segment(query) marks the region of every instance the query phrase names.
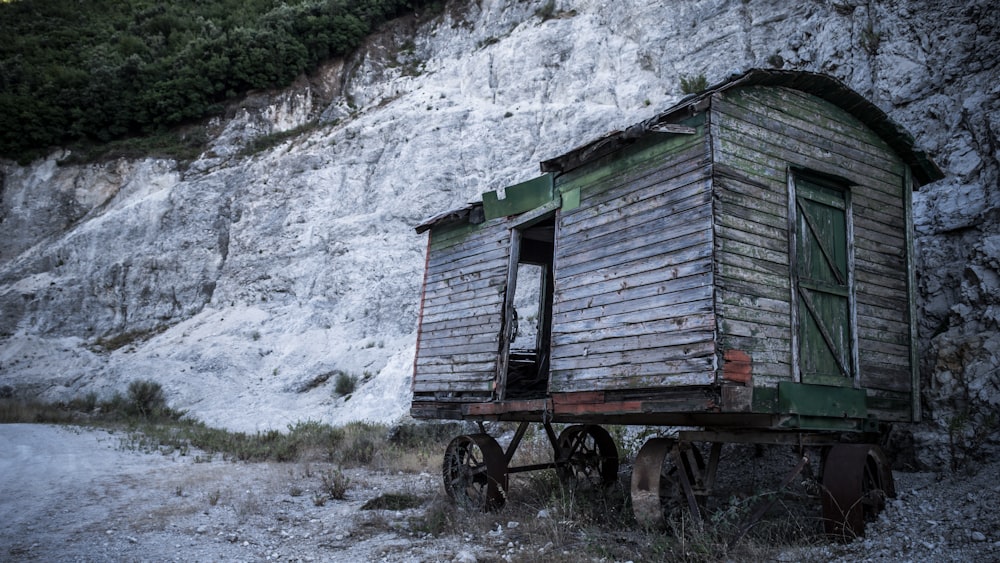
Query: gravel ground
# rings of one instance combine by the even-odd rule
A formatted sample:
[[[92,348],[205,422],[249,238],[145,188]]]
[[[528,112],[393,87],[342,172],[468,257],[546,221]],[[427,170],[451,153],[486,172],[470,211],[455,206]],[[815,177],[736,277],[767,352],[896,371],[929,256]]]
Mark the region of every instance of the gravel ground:
[[[123,447],[121,436],[98,430],[40,425],[0,425],[0,513],[5,515],[0,528],[0,561],[463,561],[519,561],[566,560],[568,554],[525,533],[504,515],[477,518],[476,526],[431,536],[414,527],[441,503],[440,477],[432,473],[386,473],[363,468],[343,471],[350,482],[344,499],[318,503],[324,478],[337,469],[326,463],[236,463],[207,459],[198,453],[144,454]],[[830,544],[785,550],[775,557],[781,561],[1000,561],[1000,464],[978,466],[977,471],[940,477],[930,473],[896,473],[898,494],[877,522],[869,526],[868,537],[848,544]],[[418,499],[419,507],[402,510],[363,510],[365,503],[392,492]]]
[[[876,522],[868,525],[865,537],[844,545],[834,544],[804,549],[790,550],[782,556],[781,561],[828,561],[847,562],[876,561],[925,562],[932,561],[993,562],[1000,561],[1000,463],[994,462],[947,475],[928,473],[894,472],[898,497],[890,500]]]

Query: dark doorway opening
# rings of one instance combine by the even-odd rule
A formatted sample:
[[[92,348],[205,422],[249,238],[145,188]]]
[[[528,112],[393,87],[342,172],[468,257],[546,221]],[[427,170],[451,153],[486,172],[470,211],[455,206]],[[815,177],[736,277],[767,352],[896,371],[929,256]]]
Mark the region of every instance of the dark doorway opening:
[[[554,215],[549,215],[538,222],[519,228],[514,231],[516,260],[511,263],[516,270],[511,277],[512,286],[507,289],[512,292],[507,298],[506,317],[509,326],[505,332],[506,337],[499,390],[501,399],[517,399],[542,398],[546,396],[548,384],[553,296],[553,263],[555,220]]]

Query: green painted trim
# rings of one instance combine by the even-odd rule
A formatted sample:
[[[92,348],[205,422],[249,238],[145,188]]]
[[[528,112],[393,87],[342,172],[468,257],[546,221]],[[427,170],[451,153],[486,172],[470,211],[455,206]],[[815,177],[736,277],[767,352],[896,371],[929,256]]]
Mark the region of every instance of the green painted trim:
[[[820,385],[805,384],[790,382],[779,382],[777,406],[779,414],[795,414],[804,416],[827,417],[839,419],[862,419],[867,417],[867,409],[866,392],[861,389]]]
[[[577,208],[580,204],[580,188],[575,188],[562,193],[562,202],[561,211],[566,212]]]
[[[482,227],[482,225],[471,224],[466,222],[457,222],[432,227],[431,231],[430,246],[431,250],[438,250],[459,244],[467,237]]]
[[[553,200],[553,178],[551,174],[544,175],[503,189],[504,197],[501,199],[496,191],[487,192],[483,194],[483,203],[485,216],[487,220],[519,214],[536,208]]]
[[[755,413],[764,413],[771,414],[777,412],[778,398],[777,388],[771,387],[753,387],[752,403],[751,410]]]

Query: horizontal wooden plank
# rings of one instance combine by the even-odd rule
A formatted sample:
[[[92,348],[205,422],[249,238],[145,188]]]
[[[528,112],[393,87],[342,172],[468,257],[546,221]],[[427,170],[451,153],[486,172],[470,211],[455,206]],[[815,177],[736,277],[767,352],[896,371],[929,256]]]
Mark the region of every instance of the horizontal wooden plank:
[[[754,292],[747,293],[747,292],[736,291],[726,288],[717,288],[717,300],[721,306],[727,305],[751,308],[771,313],[788,315],[790,310],[790,303],[788,298],[780,299],[775,299],[762,296]]]
[[[497,219],[483,224],[470,226],[462,236],[449,237],[448,235],[441,235],[436,231],[432,231],[433,243],[430,255],[435,256],[453,253],[460,253],[477,250],[492,243],[501,246],[506,245],[509,232],[509,221],[505,219]]]
[[[740,282],[744,283],[743,287],[769,287],[779,290],[783,289],[787,292],[791,283],[787,274],[776,273],[755,270],[751,273],[746,272],[749,267],[758,267],[749,263],[738,266],[729,265],[729,262],[740,258],[735,255],[728,255],[717,264],[718,271],[716,283],[733,290],[739,287]],[[764,296],[779,299],[780,292],[760,292]]]
[[[641,208],[626,206],[617,211],[608,212],[609,222],[589,229],[561,228],[558,235],[559,243],[558,255],[561,265],[565,267],[584,261],[587,256],[606,254],[614,249],[623,252],[631,248],[637,248],[676,236],[671,231],[682,228],[690,229],[690,225],[699,225],[706,229],[711,215],[711,195],[706,186],[691,185],[687,189],[671,192],[677,199],[655,207]]]
[[[459,372],[461,373],[437,374],[423,374],[418,377],[416,381],[425,385],[440,383],[446,384],[451,383],[472,383],[477,384],[486,383],[492,386],[493,381],[495,380],[495,372]]]
[[[865,293],[875,295],[883,295],[889,298],[908,300],[908,294],[906,284],[908,280],[886,275],[883,271],[877,272],[868,271],[868,265],[862,265],[855,268],[855,288],[858,293]]]
[[[873,343],[886,343],[905,347],[909,347],[909,333],[905,331],[892,331],[882,330],[866,326],[861,323],[859,318],[858,329],[858,336],[859,342],[864,341],[869,341]],[[905,326],[901,322],[899,326]]]
[[[874,222],[890,228],[892,232],[897,233],[904,232],[905,222],[904,216],[895,214],[891,212],[893,210],[880,207],[876,203],[874,207],[868,207],[852,201],[852,211],[854,216],[859,216],[869,218]]]
[[[652,346],[670,346],[685,345],[713,338],[714,321],[711,315],[700,315],[682,318],[679,324],[671,320],[649,323],[626,330],[622,330],[618,327],[608,327],[586,332],[568,333],[558,333],[553,335],[553,357],[585,356],[592,352],[596,353],[626,348],[613,348],[626,342],[641,341]],[[637,349],[634,345],[626,349]]]
[[[664,167],[664,162],[669,164],[690,159],[694,154],[696,158],[710,159],[710,151],[707,139],[702,126],[702,134],[690,136],[685,135],[653,136],[638,140],[634,145],[593,160],[556,178],[556,188],[563,191],[579,188],[592,194],[599,190],[613,187],[626,182],[631,178],[639,178]]]
[[[781,233],[777,238],[787,240],[787,208],[778,206],[764,200],[755,195],[739,193],[728,189],[716,189],[717,202],[716,200],[715,218],[720,221],[726,220],[728,226],[738,226],[740,222],[754,222]]]
[[[494,323],[490,323],[477,319],[466,319],[467,325],[449,327],[443,326],[432,329],[422,329],[419,336],[421,344],[433,345],[448,341],[462,342],[490,338],[498,338],[499,330],[499,316],[497,316]]]
[[[868,317],[878,319],[895,323],[906,324],[907,320],[907,307],[901,309],[897,306],[881,306],[877,304],[864,302],[859,300],[857,304],[857,312],[859,319],[859,323],[862,317]]]
[[[717,232],[720,238],[725,238],[758,246],[782,253],[787,255],[789,246],[787,227],[777,227],[760,223],[753,220],[761,217],[756,215],[751,219],[747,219],[727,214],[717,215]],[[725,211],[729,211],[728,207]]]
[[[720,152],[718,156],[723,163],[746,172],[776,181],[787,175],[787,165],[793,165],[844,178],[856,186],[863,186],[867,189],[895,190],[902,177],[880,174],[868,166],[805,144],[797,144],[781,138],[763,129],[753,127],[741,122],[729,121],[730,127],[723,127],[719,142]]]
[[[782,312],[774,312],[751,308],[723,304],[719,306],[717,313],[720,319],[727,320],[743,321],[769,325],[775,327],[782,327],[786,328],[790,327],[790,315],[787,310]]]
[[[851,191],[853,200],[860,206],[873,209],[879,209],[889,214],[896,216],[902,216],[904,212],[904,207],[905,201],[902,196],[902,181],[900,178],[900,184],[895,193],[889,194],[882,190],[887,189],[885,183],[876,182],[869,185],[864,185],[862,190],[855,186]],[[875,189],[875,186],[879,186],[883,189]]]
[[[417,366],[415,372],[414,383],[426,381],[445,381],[453,379],[461,381],[470,380],[485,380],[495,378],[497,369],[495,365],[491,366],[487,366],[478,364],[471,364],[463,366],[451,366],[439,365]]]
[[[908,367],[910,358],[908,349],[900,353],[893,353],[894,351],[888,349],[889,345],[884,345],[878,349],[874,349],[861,348],[859,351],[859,357],[861,361],[867,364],[875,364],[889,366],[895,366],[907,373],[909,373]]]
[[[868,238],[872,240],[878,240],[893,246],[900,246],[905,245],[904,236],[905,231],[884,222],[873,214],[866,214],[868,210],[854,210],[853,215],[854,228],[856,237]]]
[[[564,378],[553,379],[551,388],[553,392],[565,392],[586,391],[595,389],[610,390],[671,388],[714,384],[715,377],[708,362],[696,360],[661,366],[661,371],[648,374],[632,375],[621,373],[613,377],[604,377],[598,372],[586,372],[576,373],[572,379]]]
[[[892,356],[899,359],[905,359],[907,364],[910,356],[910,350],[909,346],[901,344],[895,344],[885,341],[876,341],[859,338],[859,353],[870,353]],[[874,360],[880,356],[872,355],[870,357]]]
[[[444,366],[461,368],[469,366],[468,371],[483,371],[487,365],[495,364],[498,355],[496,351],[473,354],[453,354],[431,355],[427,354],[425,350],[418,350],[416,364],[419,367]],[[477,363],[481,367],[474,367]]]
[[[445,310],[454,310],[471,309],[480,306],[485,302],[495,302],[503,299],[504,284],[495,285],[497,278],[493,277],[494,283],[489,283],[479,289],[466,289],[459,286],[450,295],[438,293],[437,296],[424,300],[424,310],[435,313]]]
[[[765,107],[786,113],[797,120],[811,123],[825,131],[839,135],[843,138],[860,139],[874,150],[872,156],[891,151],[890,146],[862,121],[842,108],[807,92],[791,88],[762,86],[756,86],[727,92],[726,99],[732,103],[751,108]],[[826,119],[816,121],[815,116],[820,112]]]
[[[905,335],[909,335],[909,325],[905,322],[906,314],[899,314],[893,315],[897,318],[890,319],[882,318],[868,314],[863,314],[869,311],[859,311],[857,323],[860,330],[867,330],[889,334]]]
[[[718,262],[719,278],[725,277],[741,279],[766,284],[783,277],[787,278],[789,271],[788,265],[758,259],[720,249],[716,257]],[[783,282],[775,282],[786,287],[790,284],[787,281]]]
[[[855,248],[855,274],[857,278],[869,283],[877,284],[886,287],[893,287],[902,290],[906,287],[907,279],[907,265],[904,259],[898,257],[882,255],[862,249]]]
[[[482,275],[467,280],[455,279],[436,284],[428,284],[425,288],[423,299],[425,303],[433,303],[437,298],[454,296],[466,292],[479,294],[485,290],[487,292],[492,291],[496,293],[502,292],[506,282],[506,268],[497,268]]]
[[[471,269],[482,270],[502,264],[506,265],[509,261],[509,248],[505,245],[490,245],[486,251],[460,257],[444,256],[438,264],[428,267],[426,271],[429,279],[438,280],[453,277],[451,274]]]
[[[425,283],[425,290],[427,294],[440,295],[440,291],[462,291],[467,290],[483,280],[487,280],[486,286],[496,287],[496,278],[505,279],[509,266],[508,262],[498,263],[486,269],[478,269],[471,268],[464,270],[458,270],[447,276],[435,277],[428,278]],[[476,287],[482,287],[481,283]]]
[[[600,191],[582,189],[580,206],[559,216],[559,228],[581,230],[607,223],[607,213],[617,211],[622,205],[646,203],[651,199],[663,199],[662,196],[685,186],[700,185],[711,176],[711,163],[700,150],[679,155],[677,160],[661,161],[657,167],[641,175],[627,175],[616,178],[614,182],[605,182],[600,185]]]
[[[630,366],[644,364],[655,364],[669,361],[714,355],[715,343],[713,338],[697,338],[692,342],[673,345],[668,345],[669,341],[659,346],[637,349],[610,350],[605,352],[584,354],[572,356],[557,356],[554,349],[551,361],[552,370],[607,368],[618,366],[622,369]]]
[[[599,329],[609,330],[616,327],[620,329],[620,335],[627,335],[632,329],[641,329],[641,325],[663,320],[672,320],[679,328],[682,324],[681,320],[689,316],[695,316],[712,312],[712,288],[708,286],[703,288],[695,288],[687,297],[693,300],[699,292],[703,297],[692,301],[676,303],[665,303],[661,306],[651,310],[639,310],[599,317],[574,320],[565,320],[562,316],[553,318],[553,331],[562,334],[577,332],[587,332]]]
[[[474,354],[497,354],[499,349],[499,337],[495,339],[489,340],[477,340],[470,342],[461,342],[453,341],[432,345],[429,343],[421,342],[421,357],[427,358],[437,356],[441,357],[448,356]]]
[[[778,267],[777,269],[770,265],[766,267],[767,271],[788,272],[789,257],[787,248],[772,248],[769,239],[741,231],[720,226],[716,240],[717,244],[717,254],[719,260],[725,260],[723,254],[737,255],[758,262],[767,262]]]
[[[753,197],[767,204],[773,210],[772,214],[787,215],[787,163],[777,163],[773,166],[755,159],[748,159],[739,155],[720,153],[713,167],[713,177],[717,188]]]
[[[470,330],[478,332],[488,332],[491,327],[498,326],[501,320],[499,307],[495,312],[489,315],[473,316],[465,316],[453,319],[443,320],[432,322],[425,319],[421,325],[421,334],[431,337],[431,335],[441,333],[445,335],[449,334],[449,331],[455,331]]]
[[[768,283],[774,280],[748,279],[744,279],[731,276],[716,276],[716,287],[723,290],[750,295],[754,295],[770,299],[779,300],[790,300],[790,283],[786,282],[783,286],[775,286]]]
[[[707,202],[693,202],[691,207],[666,217],[637,225],[618,225],[622,229],[598,238],[590,238],[582,234],[560,233],[559,244],[555,251],[556,268],[562,278],[603,266],[592,266],[593,261],[600,259],[602,264],[620,263],[628,259],[637,259],[641,257],[652,257],[701,242],[707,242],[711,237],[711,209]]]
[[[596,310],[598,315],[604,307],[610,307],[625,303],[635,303],[651,297],[687,290],[696,287],[712,285],[713,278],[709,262],[707,261],[691,263],[673,269],[668,273],[674,277],[654,283],[638,286],[631,285],[624,289],[613,280],[600,284],[594,284],[578,289],[572,294],[560,291],[555,295],[553,309],[556,314],[570,314],[575,311],[583,311]]]
[[[486,237],[464,242],[460,244],[437,250],[432,250],[427,263],[428,271],[435,271],[446,265],[454,263],[459,260],[466,260],[481,254],[508,250],[510,241],[507,235],[509,231],[505,229],[503,233],[496,233],[503,235],[498,237],[494,234]]]
[[[767,325],[731,319],[724,319],[720,318],[719,323],[722,334],[756,338],[773,338],[791,340],[791,332],[790,328]]]
[[[754,362],[752,369],[752,383],[754,387],[775,387],[779,381],[790,381],[793,379],[791,366],[785,363],[769,362]]]
[[[413,387],[414,392],[422,393],[443,392],[475,392],[485,394],[492,392],[492,382],[464,382],[416,382]]]
[[[498,239],[498,234],[508,231],[509,220],[505,218],[498,218],[476,225],[466,223],[460,225],[432,228],[430,239],[430,249],[432,253],[441,249],[469,242],[475,245],[475,241],[484,241],[490,239]]]
[[[442,308],[439,310],[425,310],[422,318],[424,323],[434,323],[442,321],[447,321],[471,317],[487,317],[499,314],[503,305],[497,300],[491,303],[487,302],[477,307],[471,308],[454,309],[450,308]]]
[[[677,309],[677,314],[672,314],[666,309],[687,303],[712,298],[713,288],[705,281],[710,281],[710,276],[706,275],[696,276],[674,280],[669,284],[663,284],[663,291],[658,291],[658,286],[645,286],[624,292],[626,298],[580,308],[570,308],[561,302],[554,307],[553,322],[559,325],[566,323],[599,318],[607,320],[638,312],[648,313],[650,319],[669,318],[690,312],[687,308]],[[585,305],[580,299],[573,302]],[[603,297],[620,297],[620,295]],[[665,311],[655,311],[662,308]]]
[[[861,382],[863,386],[868,388],[898,391],[908,391],[910,388],[910,373],[904,366],[883,364],[862,361],[860,362]]]
[[[901,179],[902,168],[900,159],[894,152],[873,142],[878,137],[870,132],[866,135],[857,133],[847,134],[832,127],[827,107],[819,107],[808,117],[790,115],[788,107],[772,107],[737,97],[724,96],[713,100],[713,109],[726,117],[719,119],[723,127],[733,124],[727,117],[750,126],[747,130],[758,129],[769,131],[768,137],[778,137],[798,146],[804,144],[815,147],[818,153],[825,152],[833,154],[840,159],[863,163],[870,177],[895,177]]]
[[[756,366],[766,364],[780,364],[782,373],[787,372],[791,363],[791,340],[783,338],[768,338],[764,339],[726,334],[720,334],[719,340],[720,353],[724,353],[728,350],[737,350],[745,353],[750,357],[754,372],[756,372]]]
[[[565,272],[557,262],[555,268],[556,286],[561,293],[573,288],[613,280],[618,281],[623,289],[633,285],[645,285],[654,281],[670,279],[670,269],[694,262],[710,259],[712,255],[711,236],[710,231],[699,229],[692,233],[663,242],[653,256],[658,256],[655,260],[643,252],[636,252],[620,255],[609,256],[605,259],[591,261],[592,269],[581,271],[572,268],[569,273]]]
[[[873,283],[860,278],[856,279],[855,288],[856,295],[867,295],[889,299],[902,300],[908,300],[908,295],[905,287],[898,287],[905,284],[883,277],[878,277]],[[897,287],[888,287],[894,285]]]
[[[683,331],[663,332],[648,334],[628,335],[615,338],[609,337],[597,338],[573,344],[554,344],[552,351],[552,359],[558,358],[563,359],[588,357],[592,355],[670,347],[685,346],[713,341],[713,333],[704,329],[697,331],[688,329]]]
[[[906,254],[906,247],[902,244],[894,244],[879,236],[873,236],[870,231],[855,228],[854,249],[861,249],[873,255],[882,256],[890,256],[904,261]]]

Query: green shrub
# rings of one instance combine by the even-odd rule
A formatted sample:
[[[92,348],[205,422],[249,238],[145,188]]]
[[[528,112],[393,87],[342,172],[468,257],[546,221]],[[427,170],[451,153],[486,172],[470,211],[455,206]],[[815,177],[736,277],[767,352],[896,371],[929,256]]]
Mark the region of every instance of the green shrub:
[[[158,416],[166,410],[166,401],[162,387],[159,383],[151,380],[134,380],[128,386],[128,403],[125,410],[129,414],[147,418]]]
[[[351,394],[355,391],[357,383],[357,377],[344,372],[338,372],[335,381],[335,393],[339,396],[343,397]]]
[[[328,498],[336,500],[343,500],[350,484],[350,480],[340,468],[327,470],[321,473],[321,490]]]
[[[701,92],[707,88],[707,80],[704,74],[700,74],[696,76],[680,76],[680,84],[682,93],[687,94],[693,94]]]

